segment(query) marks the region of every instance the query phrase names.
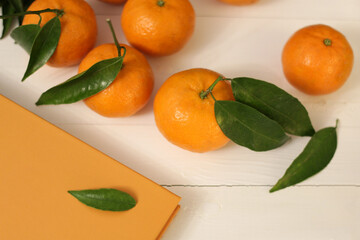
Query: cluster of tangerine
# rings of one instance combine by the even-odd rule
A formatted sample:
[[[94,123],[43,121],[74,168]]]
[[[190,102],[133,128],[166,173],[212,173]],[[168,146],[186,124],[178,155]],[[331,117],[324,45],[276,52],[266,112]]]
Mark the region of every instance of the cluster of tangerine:
[[[121,25],[126,38],[133,47],[122,45],[127,50],[122,69],[114,81],[108,88],[85,100],[86,105],[101,115],[109,117],[122,117],[132,115],[141,109],[148,101],[152,93],[154,82],[153,72],[143,53],[154,56],[164,56],[172,54],[183,48],[193,34],[195,25],[195,12],[189,0],[100,0],[108,3],[119,4],[126,2],[121,17]],[[206,90],[209,86],[220,74],[204,69],[191,69],[171,76],[163,85],[156,95],[154,105],[154,113],[157,126],[162,134],[172,143],[190,151],[204,152],[216,149],[225,145],[228,141],[217,125],[214,114],[214,100],[210,98],[201,98],[200,93]],[[324,94],[332,92],[341,87],[350,74],[353,63],[353,52],[345,37],[337,31],[325,25],[308,26],[294,34],[285,45],[282,60],[284,73],[289,82],[300,90],[310,94]],[[80,63],[79,72],[83,72],[97,62],[118,56],[115,44],[105,44],[92,49],[96,41],[97,30],[95,15],[90,6],[83,0],[37,0],[27,9],[33,11],[49,8],[63,9],[64,13],[60,20],[62,28],[58,47],[47,64],[54,66],[68,66]],[[218,100],[234,100],[230,85],[225,81],[218,84],[212,92]],[[219,0],[228,4],[242,5],[254,3],[258,0]],[[39,20],[37,16],[26,15],[22,24],[36,24]],[[53,17],[53,13],[41,13],[43,25]]]

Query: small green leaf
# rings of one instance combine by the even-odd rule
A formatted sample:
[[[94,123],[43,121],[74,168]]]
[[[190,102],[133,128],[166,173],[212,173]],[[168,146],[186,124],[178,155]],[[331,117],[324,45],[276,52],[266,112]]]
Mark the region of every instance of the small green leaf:
[[[325,168],[329,163],[333,157],[335,153],[337,145],[337,138],[336,127],[328,127],[316,132],[309,142],[306,146],[302,153],[297,157],[286,171],[284,175],[269,192],[274,192],[279,190],[296,184],[303,181],[312,176],[316,174]]]
[[[258,110],[270,118],[278,122],[284,129],[288,133],[299,136],[312,136],[315,132],[310,120],[308,113],[303,105],[295,98],[283,90],[270,83],[250,78],[234,78],[231,82],[235,99]]]
[[[284,144],[289,138],[279,124],[273,120],[267,117],[255,109],[244,104],[234,101],[215,101],[215,114],[217,122],[225,135],[234,142],[255,151],[267,151],[278,147]]]
[[[82,100],[91,96],[101,91],[109,86],[114,80],[121,69],[123,60],[122,56],[101,61],[95,64],[90,68],[86,71],[75,76],[71,78],[65,82],[50,89],[43,93],[40,98],[35,105],[63,104],[67,104],[76,102]]]
[[[3,19],[3,29],[2,34],[0,38],[1,39],[2,39],[6,36],[9,31],[13,21],[13,18],[6,18],[8,19]],[[5,1],[2,6],[2,15],[10,15],[14,13],[15,12],[15,8],[12,5]]]
[[[15,41],[18,44],[23,48],[30,54],[35,39],[37,35],[40,31],[41,29],[39,25],[35,24],[31,24],[27,25],[19,26],[12,31],[10,35]]]
[[[136,203],[135,199],[128,194],[124,192],[114,189],[98,189],[96,190],[88,190],[72,191],[68,191],[71,195],[78,199],[81,202],[86,205],[97,209],[109,211],[125,211],[135,207]]]
[[[60,21],[58,17],[55,17],[49,21],[42,27],[40,31],[37,35],[33,44],[30,55],[30,58],[27,69],[21,81],[23,81],[32,74],[45,64],[50,58],[53,54],[57,46],[60,36],[61,30],[61,26]]]

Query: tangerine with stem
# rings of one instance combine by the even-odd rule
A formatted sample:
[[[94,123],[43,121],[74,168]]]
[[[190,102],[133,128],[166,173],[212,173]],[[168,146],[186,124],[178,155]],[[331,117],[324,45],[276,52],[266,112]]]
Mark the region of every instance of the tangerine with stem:
[[[344,35],[329,26],[320,24],[304,27],[293,34],[284,47],[282,55],[282,63],[285,76],[291,85],[303,92],[313,95],[327,94],[335,91],[343,85],[350,75],[353,65],[354,57],[352,49]]]
[[[226,81],[220,81],[221,75],[213,71],[205,69],[191,69],[174,74],[166,80],[157,93],[154,102],[154,114],[157,127],[167,140],[176,145],[184,149],[195,152],[205,152],[215,150],[224,146],[229,140],[222,132],[215,118],[214,108],[215,98],[218,100],[234,100],[231,87]],[[220,80],[214,84],[216,79]]]
[[[150,55],[159,56],[170,55],[180,50],[189,40],[193,33],[195,25],[195,13],[191,3],[187,0],[155,0],[151,1],[147,0],[131,0],[126,2],[121,17],[121,24],[125,35],[130,44],[141,51]]]
[[[112,26],[110,25],[114,40],[115,43],[104,44],[97,47],[90,51],[82,61],[79,67],[79,73],[80,73],[88,69],[97,62],[107,59],[116,57],[121,55],[119,48],[126,48],[126,53],[123,62],[123,66],[115,79],[110,85],[110,86],[98,93],[84,100],[85,104],[90,108],[99,114],[106,117],[125,117],[133,115],[146,105],[150,98],[153,89],[154,79],[152,70],[144,55],[135,49],[124,44],[119,44],[117,40]]]
[[[57,48],[52,56],[47,63],[48,65],[56,67],[61,67],[74,65],[79,63],[84,56],[92,49],[96,41],[97,35],[97,27],[96,18],[93,10],[87,2],[83,0],[37,0],[32,3],[28,9],[28,11],[38,11],[46,9],[55,9],[63,11],[63,13],[60,18],[61,28],[61,33]],[[51,12],[40,13],[41,19],[37,14],[25,15],[22,25],[33,24],[38,24],[40,20],[41,20],[40,26],[42,26],[51,19],[55,17],[57,13]]]

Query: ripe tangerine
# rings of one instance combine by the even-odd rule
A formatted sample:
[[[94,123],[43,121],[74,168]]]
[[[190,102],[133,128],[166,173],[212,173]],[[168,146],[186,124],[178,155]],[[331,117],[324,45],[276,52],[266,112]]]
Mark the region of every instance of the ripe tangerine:
[[[348,78],[351,72],[353,65],[354,57],[352,49],[350,45],[343,34],[328,26],[324,25],[312,25],[301,29],[291,36],[283,49],[282,58],[283,71],[288,81],[296,88],[308,94],[317,95],[330,93],[340,88]]]
[[[155,0],[151,1],[147,0],[130,0],[125,3],[121,18],[121,24],[125,35],[130,44],[141,51],[150,55],[159,56],[170,55],[180,50],[188,41],[193,34],[195,23],[195,13],[191,4],[188,0]]]
[[[154,112],[156,124],[160,132],[164,135],[167,140],[184,149],[195,152],[205,152],[221,148],[230,140],[224,135],[216,121],[214,110],[214,105],[215,101],[209,95],[206,99],[201,99],[199,94],[207,89],[221,74],[205,69],[191,69],[174,74],[166,80],[157,93],[154,102]],[[231,87],[227,82],[221,81],[215,87],[212,92],[214,96],[217,100],[234,100]]]
[[[56,67],[63,67],[78,64],[81,60],[93,47],[96,41],[97,35],[97,27],[96,18],[93,10],[87,2],[83,0],[37,0],[32,3],[28,9],[28,11],[36,11],[43,10],[48,8],[53,9],[59,9],[64,11],[64,15],[60,16],[61,28],[61,33],[57,48],[52,56],[47,63],[48,65]],[[39,20],[39,16],[34,14],[26,15],[23,20],[23,25],[32,24],[38,24]],[[40,26],[42,26],[47,22],[56,16],[56,14],[51,12],[41,13],[42,20]]]
[[[123,62],[123,66],[116,78],[110,85],[110,86],[98,93],[84,100],[85,104],[100,115],[108,117],[125,117],[133,115],[146,105],[149,100],[153,89],[154,81],[152,69],[143,54],[131,47],[123,44],[120,45],[126,48],[126,54]],[[103,60],[113,58],[118,56],[118,51],[115,44],[103,44],[90,51],[80,64],[79,69],[79,73],[80,73],[86,70],[96,63]]]

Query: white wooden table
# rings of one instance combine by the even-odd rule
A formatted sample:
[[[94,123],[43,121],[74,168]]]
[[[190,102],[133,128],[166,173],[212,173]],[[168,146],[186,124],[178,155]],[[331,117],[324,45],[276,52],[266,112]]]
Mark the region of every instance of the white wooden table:
[[[197,16],[196,30],[191,40],[182,51],[172,56],[159,58],[148,58],[155,74],[156,82],[151,101],[140,113],[128,118],[109,119],[99,116],[90,110],[81,102],[64,106],[48,106],[36,107],[34,104],[42,92],[76,74],[77,67],[59,69],[46,66],[21,84],[20,80],[28,60],[27,54],[8,37],[0,42],[0,93],[126,165],[167,188],[182,197],[181,209],[164,236],[165,240],[183,239],[188,240],[209,239],[285,239],[319,239],[360,240],[360,69],[359,65],[360,47],[360,0],[262,0],[256,5],[244,7],[229,6],[213,0],[192,0]],[[262,153],[256,153],[231,143],[221,150],[203,154],[192,153],[173,146],[164,139],[155,126],[152,109],[155,93],[168,76],[179,71],[196,67],[210,68],[228,77],[247,76],[261,79],[274,83],[297,97],[307,108],[316,130],[335,125],[336,118],[341,119],[338,131],[338,149],[330,165],[319,174],[296,186],[271,194],[267,192],[304,147],[309,139],[296,137],[278,149]],[[288,84],[282,72],[280,57],[283,46],[292,33],[305,26],[318,23],[328,24],[343,33],[352,45],[355,56],[354,69],[346,84],[334,94],[314,97],[303,94]],[[104,19],[111,17],[121,42],[126,42],[120,27],[121,6],[116,7],[94,0],[89,0],[98,17],[99,35],[97,45],[113,40]]]

